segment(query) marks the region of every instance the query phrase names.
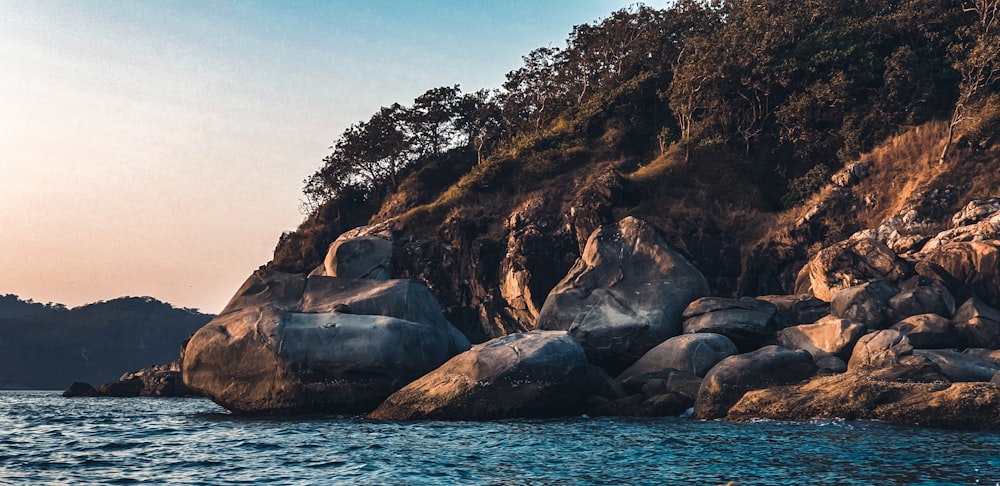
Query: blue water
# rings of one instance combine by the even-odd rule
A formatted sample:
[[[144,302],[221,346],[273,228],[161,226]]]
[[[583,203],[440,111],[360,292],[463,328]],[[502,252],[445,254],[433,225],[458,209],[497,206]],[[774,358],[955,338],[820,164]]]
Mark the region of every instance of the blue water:
[[[735,424],[682,419],[576,418],[538,421],[384,423],[351,417],[309,417],[269,419],[235,417],[205,399],[88,398],[64,399],[56,392],[0,392],[0,482],[14,484],[78,483],[291,484],[718,484],[732,481],[741,484],[1000,484],[1000,433],[946,431],[879,424],[832,421],[801,423],[769,422]]]

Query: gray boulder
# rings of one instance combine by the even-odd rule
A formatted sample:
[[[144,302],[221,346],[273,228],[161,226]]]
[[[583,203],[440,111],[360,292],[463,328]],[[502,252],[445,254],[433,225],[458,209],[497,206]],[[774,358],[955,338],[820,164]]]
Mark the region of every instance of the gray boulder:
[[[993,239],[983,240],[976,240],[970,241],[957,241],[944,244],[931,250],[926,249],[922,250],[916,269],[922,275],[940,281],[952,291],[956,299],[961,301],[973,296],[978,297],[991,306],[1000,307],[1000,240]],[[995,220],[1000,228],[1000,213]],[[975,234],[969,238],[979,238]],[[995,238],[1000,235],[990,235]]]
[[[676,336],[667,340],[650,350],[618,377],[618,382],[633,376],[656,372],[667,369],[674,369],[700,377],[704,377],[707,372],[721,360],[737,353],[737,347],[730,339],[723,335],[710,333],[695,333]]]
[[[750,353],[728,357],[715,366],[705,377],[699,389],[695,403],[693,417],[699,419],[715,419],[724,417],[730,408],[748,391],[768,387],[796,383],[808,378],[816,372],[817,368],[808,352],[788,350],[779,346],[770,345]]]
[[[949,320],[936,314],[921,314],[908,317],[894,324],[891,328],[900,332],[906,336],[913,347],[920,349],[946,348],[961,347],[963,340]]]
[[[391,241],[373,236],[359,236],[355,237],[343,237],[339,238],[331,244],[324,261],[325,275],[330,277],[376,279],[382,280],[389,279],[391,275],[391,262],[393,251],[393,245]]]
[[[952,316],[957,308],[954,298],[945,286],[936,281],[922,277],[919,277],[903,284],[901,292],[891,297],[888,302],[888,307],[885,311],[891,322],[898,322],[908,317],[923,314],[936,314],[947,318]]]
[[[826,316],[814,324],[806,324],[790,327],[779,331],[777,335],[778,344],[788,349],[808,351],[819,365],[819,360],[829,356],[834,356],[842,359],[849,357],[855,344],[865,331],[865,327],[859,323],[831,316]],[[839,369],[839,363],[833,369]]]
[[[610,401],[589,409],[588,413],[592,415],[648,416],[678,416],[693,406],[702,378],[685,372],[672,369],[665,369],[659,371],[631,376],[622,382],[622,386],[629,395],[621,399]]]
[[[830,305],[810,294],[799,294],[797,295],[768,295],[755,297],[758,299],[769,302],[776,307],[776,313],[774,319],[777,329],[781,329],[802,324],[814,323],[830,314]]]
[[[184,384],[233,412],[246,413],[311,412],[358,413],[371,411],[387,396],[470,346],[466,338],[445,319],[432,296],[425,286],[411,281],[313,277],[260,271],[253,274],[222,313],[191,336],[183,362]]]
[[[906,336],[896,330],[887,329],[867,334],[860,338],[854,348],[848,364],[848,371],[867,368],[886,368],[899,364],[901,359],[912,354],[913,348]]]
[[[968,348],[962,352],[981,360],[985,360],[988,361],[994,365],[1000,367],[1000,350],[981,348]]]
[[[370,416],[377,419],[398,420],[432,419],[441,420],[486,420],[508,418],[551,417],[576,414],[589,386],[589,368],[584,349],[565,331],[533,331],[528,333],[508,335],[477,345],[388,397]]]
[[[918,349],[913,351],[913,355],[927,358],[938,366],[943,374],[950,380],[954,382],[972,382],[976,381],[989,382],[1000,369],[988,360],[978,358],[972,355],[962,353],[949,349],[940,349],[928,350]]]
[[[549,294],[536,322],[536,328],[543,330],[566,330],[583,345],[590,360],[614,374],[622,371],[659,343],[681,333],[682,312],[692,300],[708,294],[708,285],[703,275],[684,257],[669,247],[651,226],[636,218],[628,217],[616,224],[603,226],[592,234],[582,255],[567,275]]]
[[[691,302],[682,314],[685,318],[683,325],[684,333],[714,333],[723,335],[729,338],[744,352],[753,350],[773,341],[775,326],[773,319],[777,309],[774,305],[766,301],[745,297],[737,300],[717,297],[704,297]]]
[[[889,300],[899,292],[893,285],[883,280],[879,280],[839,290],[833,295],[831,303],[831,315],[860,323],[870,328],[882,328],[887,327],[888,321],[884,311],[888,304]]]
[[[974,297],[967,300],[956,312],[952,319],[952,324],[962,339],[966,347],[995,349],[1000,348],[1000,310],[995,309],[978,298]]]

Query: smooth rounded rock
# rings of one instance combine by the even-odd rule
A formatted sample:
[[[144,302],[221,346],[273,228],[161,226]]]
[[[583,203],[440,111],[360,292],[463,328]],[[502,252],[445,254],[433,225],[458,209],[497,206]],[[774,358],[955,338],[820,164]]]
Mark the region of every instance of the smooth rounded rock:
[[[730,339],[723,335],[710,333],[695,333],[676,336],[665,341],[649,351],[635,363],[623,372],[617,379],[622,381],[632,376],[655,372],[667,369],[674,369],[700,377],[704,377],[707,372],[721,360],[737,353],[737,347]]]
[[[914,348],[904,334],[896,330],[888,329],[867,334],[860,338],[854,348],[848,364],[848,371],[866,368],[884,368],[898,364],[901,358],[911,354]]]
[[[724,417],[731,406],[737,402],[747,391],[774,386],[799,382],[813,375],[818,370],[809,353],[804,351],[792,351],[772,344],[753,352],[728,357],[715,366],[705,377],[699,389],[695,403],[693,417],[699,419],[714,419]]]
[[[937,365],[948,379],[954,382],[988,382],[1000,369],[988,360],[979,358],[975,356],[962,353],[949,349],[940,349],[926,350],[918,349],[913,351],[913,355],[925,357]]]
[[[905,284],[899,293],[891,297],[888,302],[885,311],[891,322],[898,322],[910,316],[925,314],[935,314],[947,318],[952,316],[957,308],[954,298],[945,286],[936,281],[920,277],[915,284]]]
[[[849,357],[854,345],[865,332],[865,327],[859,323],[831,316],[826,316],[814,324],[806,324],[790,327],[779,331],[777,335],[778,344],[788,349],[795,350],[807,350],[813,357],[815,361],[828,356],[834,356],[842,358]]]
[[[233,412],[244,413],[319,412],[332,413],[368,413],[394,391],[435,368],[455,354],[469,348],[469,343],[443,316],[428,288],[411,281],[310,277],[263,271],[254,273],[222,313],[194,334],[187,345],[183,365],[184,384]]]
[[[769,302],[751,298],[731,299],[715,297],[704,297],[691,302],[682,314],[685,318],[683,325],[684,333],[712,333],[724,335],[733,341],[740,350],[747,352],[773,341],[775,326],[773,319],[777,308]]]
[[[588,386],[589,367],[584,350],[577,341],[564,331],[533,331],[501,337],[473,347],[388,397],[370,416],[375,419],[394,420],[432,419],[437,420],[487,420],[507,418],[551,417],[575,414]]]
[[[373,236],[360,236],[356,237],[339,238],[331,244],[324,261],[325,275],[330,277],[351,278],[376,279],[382,280],[389,279],[391,275],[391,262],[393,251],[393,245],[391,241]]]

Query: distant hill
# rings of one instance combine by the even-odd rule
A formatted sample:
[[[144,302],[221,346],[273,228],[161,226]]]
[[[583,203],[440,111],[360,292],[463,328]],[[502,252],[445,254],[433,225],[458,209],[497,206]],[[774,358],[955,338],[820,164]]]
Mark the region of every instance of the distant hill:
[[[190,309],[180,309],[149,297],[125,297],[69,309],[57,304],[44,305],[22,300],[15,295],[0,296],[0,389],[62,389],[75,380],[98,384],[115,380],[125,372],[177,359],[182,342],[213,317]]]

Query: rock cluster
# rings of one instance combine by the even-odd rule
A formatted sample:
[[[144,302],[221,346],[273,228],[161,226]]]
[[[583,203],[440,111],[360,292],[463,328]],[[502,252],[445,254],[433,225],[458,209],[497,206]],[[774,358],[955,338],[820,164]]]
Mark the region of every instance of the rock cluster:
[[[735,298],[708,297],[708,284],[699,270],[642,221],[631,217],[594,229],[576,263],[538,308],[538,288],[518,289],[532,280],[528,267],[511,264],[502,294],[524,319],[538,315],[532,331],[506,334],[472,347],[446,319],[428,289],[411,281],[389,279],[392,247],[360,232],[337,240],[324,267],[310,276],[256,272],[221,314],[192,337],[183,369],[185,383],[231,410],[242,412],[315,411],[370,414],[372,418],[465,420],[570,415],[677,415],[689,410],[695,418],[741,420],[759,417],[792,419],[822,417],[858,418],[961,427],[980,419],[983,426],[1000,427],[1000,309],[1000,238],[991,222],[1000,220],[1000,201],[975,202],[954,217],[955,227],[939,234],[914,238],[905,253],[897,253],[887,231],[864,231],[818,252],[799,273],[798,294]],[[842,176],[846,184],[864,175],[863,167]]]

